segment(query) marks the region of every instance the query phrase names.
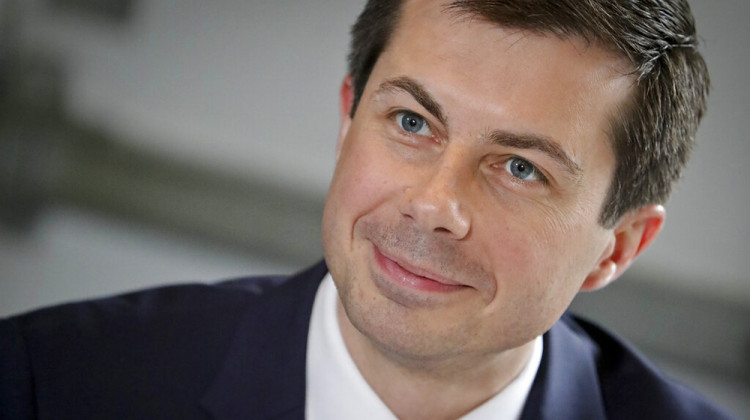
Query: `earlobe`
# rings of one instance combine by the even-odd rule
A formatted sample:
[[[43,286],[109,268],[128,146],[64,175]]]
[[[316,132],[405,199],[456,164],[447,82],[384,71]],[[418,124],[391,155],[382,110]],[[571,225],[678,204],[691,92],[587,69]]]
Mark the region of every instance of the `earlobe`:
[[[639,254],[643,252],[656,238],[662,227],[665,219],[665,210],[662,205],[651,204],[632,211],[622,217],[616,228],[612,232],[613,237],[595,268],[587,277],[580,290],[590,291],[602,288],[618,277],[626,270]]]
[[[612,258],[614,252],[616,240],[613,233],[613,238],[608,244],[593,271],[589,273],[581,287],[581,291],[590,291],[597,290],[604,287],[614,280],[617,269],[617,265]]]
[[[338,160],[344,140],[345,139],[351,124],[351,111],[353,104],[353,95],[354,97],[351,75],[347,75],[342,82],[340,90],[340,129],[336,149],[336,160]]]

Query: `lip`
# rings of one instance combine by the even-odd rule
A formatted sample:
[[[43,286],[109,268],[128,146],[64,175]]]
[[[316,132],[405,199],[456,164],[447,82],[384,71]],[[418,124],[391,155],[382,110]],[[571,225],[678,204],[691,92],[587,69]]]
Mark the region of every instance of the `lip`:
[[[466,289],[468,286],[456,282],[422,268],[417,267],[395,257],[383,253],[377,246],[373,246],[375,262],[387,279],[380,279],[381,276],[376,276],[376,280],[380,289],[386,292],[393,292],[394,286],[399,289],[404,289],[411,290],[418,293],[437,295],[454,293]]]

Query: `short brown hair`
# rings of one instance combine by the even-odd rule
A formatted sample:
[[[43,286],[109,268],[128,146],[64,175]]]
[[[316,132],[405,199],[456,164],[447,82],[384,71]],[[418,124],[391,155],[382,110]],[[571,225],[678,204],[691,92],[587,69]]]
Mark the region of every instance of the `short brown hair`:
[[[452,11],[470,14],[502,26],[565,37],[579,37],[613,51],[629,60],[637,83],[632,93],[631,100],[612,121],[612,145],[616,159],[615,173],[600,215],[600,224],[610,228],[627,212],[647,204],[666,202],[689,157],[699,123],[704,113],[710,81],[706,64],[698,51],[694,19],[687,0],[456,0],[445,6]],[[354,93],[353,116],[375,63],[387,45],[400,17],[403,0],[369,0],[353,27],[349,63]]]

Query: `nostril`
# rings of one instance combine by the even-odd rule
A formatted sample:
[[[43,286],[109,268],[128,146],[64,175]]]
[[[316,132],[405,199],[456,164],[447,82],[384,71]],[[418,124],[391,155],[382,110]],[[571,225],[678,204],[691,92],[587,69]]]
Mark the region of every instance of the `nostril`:
[[[407,217],[405,218],[411,219],[413,220],[414,218],[410,213],[406,212],[401,212],[402,216]]]

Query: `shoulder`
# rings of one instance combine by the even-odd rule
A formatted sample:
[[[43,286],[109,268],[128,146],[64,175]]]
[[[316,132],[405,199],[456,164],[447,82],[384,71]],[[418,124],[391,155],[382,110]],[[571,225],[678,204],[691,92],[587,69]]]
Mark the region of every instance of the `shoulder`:
[[[9,343],[15,343],[16,351],[22,351],[30,357],[35,374],[52,377],[77,370],[95,368],[102,372],[117,370],[112,361],[120,361],[135,373],[140,365],[148,370],[150,362],[167,360],[177,364],[180,359],[194,359],[198,368],[210,363],[210,353],[216,352],[230,336],[237,321],[247,307],[269,295],[285,278],[242,278],[227,284],[188,284],[160,287],[103,298],[54,306],[37,310],[0,321],[0,357],[6,357]]]
[[[731,419],[731,417],[701,395],[679,382],[669,378],[634,348],[623,340],[594,323],[572,315],[566,315],[560,320],[558,327],[576,339],[584,341],[591,347],[604,406],[609,418],[618,419],[660,419],[664,418],[685,419]]]
[[[107,297],[57,305],[10,317],[0,321],[5,326],[11,324],[26,336],[59,335],[67,329],[73,328],[83,332],[104,329],[112,333],[122,333],[126,330],[140,326],[155,330],[163,323],[169,323],[171,329],[189,325],[191,329],[204,324],[216,327],[218,321],[227,320],[236,316],[247,308],[273,299],[276,294],[292,289],[288,283],[301,277],[306,278],[312,269],[293,276],[282,275],[250,276],[230,279],[211,284],[195,283],[170,285],[130,292]],[[321,266],[324,273],[326,267],[321,263],[315,267]]]
[[[127,407],[135,412],[156,413],[167,407],[182,410],[192,406],[219,369],[241,322],[247,322],[248,313],[258,313],[258,308],[273,308],[288,301],[287,297],[308,293],[296,284],[313,278],[304,275],[246,277],[213,284],[189,284],[161,287],[104,298],[55,306],[0,320],[0,400],[0,418],[7,409],[12,413],[25,413],[31,410],[40,410],[46,407],[76,406],[76,412],[84,412],[95,407],[104,407],[104,401],[120,401],[119,409]],[[98,412],[99,418],[109,418],[109,412]],[[87,396],[98,395],[96,402],[89,401]]]
[[[107,297],[57,305],[32,311],[3,320],[3,324],[12,324],[26,339],[71,340],[75,336],[77,342],[97,332],[113,337],[126,335],[130,331],[141,329],[157,330],[168,325],[170,330],[201,328],[201,324],[216,325],[218,321],[227,321],[248,305],[271,294],[274,288],[284,283],[288,278],[280,276],[250,277],[213,284],[187,284],[171,285],[125,293]]]

